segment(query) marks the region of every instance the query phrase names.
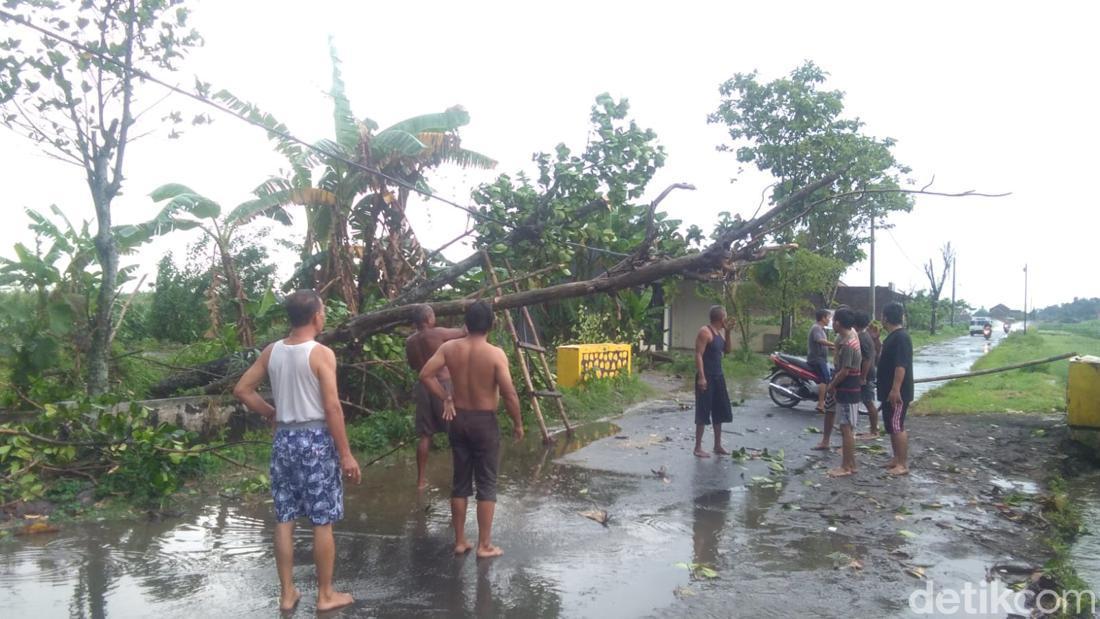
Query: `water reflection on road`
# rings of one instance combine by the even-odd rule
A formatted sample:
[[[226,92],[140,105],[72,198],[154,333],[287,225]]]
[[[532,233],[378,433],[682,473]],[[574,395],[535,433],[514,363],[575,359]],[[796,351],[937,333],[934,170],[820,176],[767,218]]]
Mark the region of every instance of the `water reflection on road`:
[[[337,616],[583,616],[626,617],[658,615],[682,602],[704,614],[766,616],[794,609],[828,616],[853,609],[879,616],[896,612],[896,602],[885,595],[833,595],[844,582],[832,566],[838,552],[861,556],[866,541],[774,518],[781,490],[751,484],[754,476],[768,475],[767,463],[692,458],[692,407],[671,397],[615,422],[583,425],[575,437],[544,448],[536,438],[504,448],[495,536],[506,556],[490,562],[452,557],[448,498],[450,466],[447,452],[433,452],[429,473],[430,489],[422,495],[415,491],[415,465],[410,454],[399,454],[365,471],[363,485],[347,490],[347,519],[337,527],[337,582],[360,601]],[[272,522],[268,497],[237,501],[212,497],[198,502],[188,517],[160,522],[99,522],[65,528],[60,534],[0,542],[0,604],[5,616],[139,617],[270,616],[276,605],[277,587],[271,550]],[[811,413],[779,411],[760,395],[763,381],[750,381],[732,389],[749,400],[735,410],[729,443],[806,454]],[[966,371],[988,343],[983,339],[963,337],[919,351],[914,374],[921,376]],[[298,615],[310,614],[315,594],[308,529],[296,531],[296,576],[305,596]],[[707,584],[681,565],[707,565],[721,574],[721,580]],[[612,520],[606,528],[577,514],[597,507],[609,510]],[[792,582],[819,595],[791,598]],[[666,466],[667,483],[652,472]]]
[[[1003,340],[1006,336],[999,322],[995,322],[991,339],[987,340],[981,336],[964,336],[923,347],[914,352],[914,378],[922,378],[949,375],[967,372],[975,361]],[[918,398],[923,394],[945,383],[935,382],[933,383],[918,383],[914,385],[915,397]]]

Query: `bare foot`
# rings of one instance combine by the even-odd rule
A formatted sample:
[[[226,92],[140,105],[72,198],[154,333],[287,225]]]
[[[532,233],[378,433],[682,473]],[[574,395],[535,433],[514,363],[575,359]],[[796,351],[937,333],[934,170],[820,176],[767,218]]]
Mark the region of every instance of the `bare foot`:
[[[828,443],[820,443],[813,447],[812,446],[812,450],[823,451],[830,449]]]
[[[891,469],[897,467],[898,465],[897,461],[892,459],[887,463],[881,466],[884,468],[889,469]]]
[[[473,547],[471,544],[464,540],[455,544],[454,549],[454,555],[462,555],[470,551]]]
[[[834,478],[843,477],[852,475],[856,473],[856,469],[850,469],[842,467],[838,467],[828,471],[828,476]]]
[[[503,550],[497,546],[491,545],[487,547],[478,547],[476,553],[477,558],[491,558],[500,556],[503,554]]]
[[[709,458],[710,454],[699,448],[694,449],[694,455],[699,458]]]
[[[428,486],[427,481],[422,479],[423,480],[418,480],[417,486],[417,490],[420,491],[424,490]]]
[[[349,593],[333,592],[327,596],[318,596],[317,611],[322,612],[328,611],[350,605],[355,602],[353,598]]]
[[[716,446],[713,451],[714,454],[721,455],[728,455],[731,453],[720,446]]]
[[[859,433],[854,437],[858,440],[871,440],[875,439],[879,436],[877,432],[869,432],[865,433]]]
[[[899,465],[890,468],[887,472],[891,475],[898,476],[906,475],[909,473],[909,469],[905,466]]]
[[[280,595],[280,611],[288,612],[294,609],[297,605],[301,597],[300,591],[296,588],[294,588],[289,593],[285,592]]]

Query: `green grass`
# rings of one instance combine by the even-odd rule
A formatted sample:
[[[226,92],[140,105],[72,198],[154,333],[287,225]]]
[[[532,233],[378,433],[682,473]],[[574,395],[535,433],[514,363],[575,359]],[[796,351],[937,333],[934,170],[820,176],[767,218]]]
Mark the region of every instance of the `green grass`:
[[[1065,396],[1069,362],[1063,361],[967,379],[957,379],[926,394],[915,404],[915,414],[950,413],[1011,412],[1046,413],[1064,411],[1066,404]],[[1071,352],[1082,354],[1100,355],[1100,334],[1094,337],[1065,330],[1063,325],[1045,325],[1026,334],[1014,332],[972,366],[973,370],[988,369],[1015,364]]]
[[[571,423],[577,424],[619,414],[629,405],[654,395],[654,389],[644,382],[636,373],[629,375],[588,381],[572,388],[561,388],[564,398],[563,403]],[[552,404],[542,406],[548,425],[554,425],[557,418],[556,407]]]
[[[760,378],[767,372],[771,365],[768,355],[757,353],[751,353],[745,354],[740,351],[736,350],[722,358],[723,371],[727,379]],[[670,373],[680,375],[684,377],[686,387],[690,388],[696,372],[695,360],[692,353],[679,351],[672,353],[674,359],[673,363],[667,366]]]
[[[968,324],[956,324],[955,326],[945,325],[940,328],[936,335],[930,335],[927,330],[910,330],[909,332],[913,343],[914,349],[920,348],[928,345],[956,338],[956,337],[968,335]],[[885,332],[883,332],[883,338],[885,338]]]

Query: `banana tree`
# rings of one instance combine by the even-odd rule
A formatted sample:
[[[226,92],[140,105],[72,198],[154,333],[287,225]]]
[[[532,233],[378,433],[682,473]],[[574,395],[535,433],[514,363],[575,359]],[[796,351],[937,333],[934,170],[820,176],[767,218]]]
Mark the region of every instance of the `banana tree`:
[[[284,196],[283,206],[298,205],[306,210],[307,226],[297,284],[321,290],[324,297],[339,299],[355,314],[375,290],[383,297],[392,297],[427,267],[428,259],[405,215],[411,186],[422,192],[431,192],[424,175],[427,170],[444,164],[491,169],[496,163],[484,155],[462,148],[457,130],[469,122],[469,114],[458,105],[441,112],[412,117],[379,131],[379,124],[368,118],[356,120],[347,97],[338,55],[330,46],[333,71],[330,95],[333,101],[334,140],[323,140],[315,145],[321,154],[285,137],[289,132],[286,126],[253,104],[242,101],[225,90],[214,95],[231,108],[266,127],[278,151],[287,158],[291,170],[266,182],[259,193],[264,196]],[[314,168],[322,168],[315,179]]]
[[[36,235],[33,247],[17,242],[13,247],[15,259],[0,257],[0,286],[12,286],[33,294],[35,309],[33,315],[17,317],[21,326],[12,333],[12,346],[0,346],[0,352],[14,355],[17,360],[13,381],[24,387],[28,378],[60,364],[58,357],[63,347],[71,353],[72,372],[69,381],[75,383],[80,375],[91,344],[90,335],[94,328],[95,304],[102,274],[90,268],[96,261],[95,239],[86,220],[77,228],[55,204],[49,208],[52,217],[31,209],[24,210],[31,222],[27,227]],[[118,269],[116,286],[121,289],[130,279],[137,266],[130,265]],[[131,253],[144,240],[134,238],[118,242],[118,252],[124,255]],[[110,343],[119,326],[114,324],[108,338]]]
[[[142,239],[173,230],[200,229],[214,245],[219,263],[211,272],[211,297],[207,306],[212,311],[212,324],[217,322],[213,317],[221,303],[217,293],[225,286],[237,309],[237,335],[242,346],[251,347],[254,343],[254,328],[248,306],[248,302],[231,249],[237,233],[245,225],[259,216],[267,217],[284,224],[290,224],[290,218],[281,205],[287,196],[268,195],[240,204],[223,217],[221,205],[181,184],[165,184],[149,194],[155,203],[166,203],[152,220],[126,229],[121,236],[128,239]]]

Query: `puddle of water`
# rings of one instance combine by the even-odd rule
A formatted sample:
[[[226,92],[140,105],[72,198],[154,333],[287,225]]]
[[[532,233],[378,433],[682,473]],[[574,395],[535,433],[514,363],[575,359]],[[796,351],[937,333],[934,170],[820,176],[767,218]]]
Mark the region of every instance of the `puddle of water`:
[[[1014,492],[1029,495],[1036,495],[1040,493],[1040,488],[1035,482],[1027,480],[1009,480],[998,477],[994,477],[990,480],[993,486],[1006,493]]]
[[[1081,509],[1082,520],[1087,532],[1077,538],[1070,550],[1071,560],[1079,575],[1094,591],[1100,586],[1100,473],[1092,473],[1072,479],[1068,484],[1068,490],[1074,501]]]

